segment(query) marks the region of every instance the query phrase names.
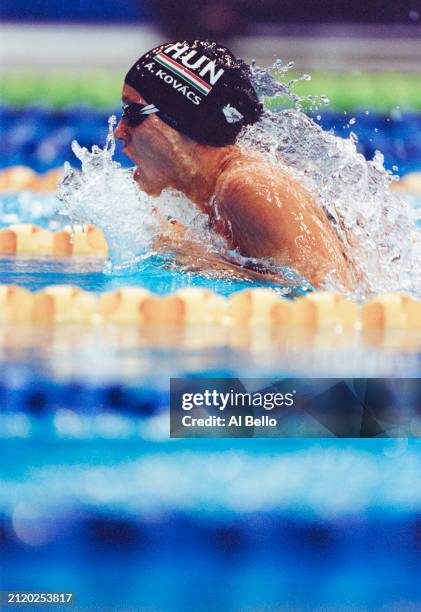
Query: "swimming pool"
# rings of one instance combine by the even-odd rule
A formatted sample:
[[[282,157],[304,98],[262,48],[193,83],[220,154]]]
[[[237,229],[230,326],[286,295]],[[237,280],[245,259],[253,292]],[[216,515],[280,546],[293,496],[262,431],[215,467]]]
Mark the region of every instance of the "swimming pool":
[[[413,439],[331,440],[177,440],[168,438],[168,381],[171,376],[349,376],[420,376],[420,355],[415,334],[397,330],[366,336],[321,329],[293,338],[275,334],[265,326],[253,326],[234,334],[203,326],[149,331],[130,324],[101,326],[60,324],[47,326],[3,325],[0,433],[4,459],[0,503],[0,529],[3,545],[2,589],[22,589],[22,575],[26,573],[25,590],[74,590],[77,609],[118,609],[123,600],[127,609],[195,609],[199,600],[202,609],[238,609],[239,602],[252,609],[357,609],[365,606],[415,609],[421,596],[417,579],[421,561],[419,541],[419,442]],[[34,290],[67,282],[97,293],[128,285],[142,286],[163,294],[184,287],[203,286],[224,295],[256,285],[256,280],[222,279],[187,273],[153,259],[134,271],[106,272],[102,258],[11,257],[0,260],[2,279]],[[31,221],[51,228],[50,195],[7,196],[7,221]],[[303,583],[312,587],[311,606]],[[36,216],[30,199],[39,201]]]
[[[245,377],[333,376],[340,377],[420,377],[419,333],[394,330],[366,335],[319,329],[292,337],[258,325],[235,331],[207,326],[147,330],[135,325],[15,325],[1,324],[0,432],[3,458],[0,503],[0,535],[3,546],[1,588],[20,588],[25,575],[25,590],[75,590],[78,609],[117,609],[124,600],[127,609],[196,609],[253,609],[360,609],[365,606],[416,609],[420,600],[419,477],[419,443],[415,440],[168,440],[168,383],[170,376]],[[249,287],[280,287],[261,280],[233,275],[223,278],[180,270],[165,259],[151,258],[134,269],[108,273],[103,258],[57,258],[1,257],[0,270],[1,283],[16,284],[34,291],[52,285],[72,284],[96,294],[133,284],[163,295],[185,287],[204,287],[225,296]],[[4,107],[0,110],[8,130],[0,149],[3,165],[23,164],[41,172],[56,167],[69,156],[69,144],[74,137],[88,145],[102,141],[106,114],[84,108],[52,113],[46,108],[20,110]],[[421,169],[420,116],[413,112],[384,118],[363,112],[356,117],[363,127],[359,133],[361,150],[369,154],[377,147],[384,151],[388,168],[397,165],[400,173]],[[1,195],[1,226],[26,222],[57,230],[64,222],[55,213],[56,200],[49,194],[26,193]],[[326,129],[335,126],[344,134],[353,126],[344,114],[325,113],[321,120]],[[312,603],[308,603],[309,584],[312,590]]]
[[[299,375],[330,376],[416,376],[419,368],[419,332],[390,329],[387,333],[349,334],[344,330],[316,329],[306,333],[289,336],[258,324],[246,330],[221,329],[203,322],[198,330],[197,325],[180,329],[149,330],[128,324],[121,326],[57,325],[43,330],[29,325],[16,327],[3,324],[3,360],[24,364],[28,372],[35,371],[34,377],[41,377],[37,363],[52,376],[98,381],[105,385],[127,382],[133,385],[165,386],[170,376],[194,374],[246,376]],[[110,270],[104,257],[81,256],[55,258],[50,256],[33,257],[27,256],[0,257],[0,273],[3,283],[19,285],[33,291],[56,285],[73,285],[96,294],[112,291],[127,286],[142,287],[158,295],[167,295],[183,288],[201,287],[227,297],[238,291],[256,287],[271,288],[283,295],[301,296],[308,292],[305,284],[284,288],[282,283],[266,280],[265,276],[233,269],[222,275],[211,270],[188,272],[166,257],[151,256],[133,266]],[[26,191],[19,193],[0,194],[0,228],[15,223],[29,223],[55,231],[67,224],[69,220],[56,213],[58,203],[53,194]],[[414,196],[412,202],[415,208],[419,203],[419,196]]]

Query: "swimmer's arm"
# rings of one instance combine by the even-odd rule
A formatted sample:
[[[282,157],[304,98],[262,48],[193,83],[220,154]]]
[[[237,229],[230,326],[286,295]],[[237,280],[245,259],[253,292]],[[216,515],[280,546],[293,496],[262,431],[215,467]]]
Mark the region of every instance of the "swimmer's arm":
[[[230,243],[231,248],[239,250],[242,255],[250,257],[263,258],[269,258],[280,251],[280,243],[282,243],[284,252],[288,251],[287,243],[290,239],[287,231],[283,237],[282,222],[285,218],[285,202],[281,199],[284,192],[273,188],[273,183],[267,175],[254,171],[250,166],[228,174],[221,180],[216,193],[216,200],[217,204],[215,213],[214,228],[225,236]]]
[[[315,286],[321,286],[332,273],[346,289],[353,284],[347,267],[342,245],[323,212],[304,188],[286,173],[268,170],[268,164],[250,164],[222,177],[216,196],[221,217],[229,228],[232,248],[236,248],[245,256],[260,258],[270,258],[280,265],[294,268]]]
[[[153,245],[155,251],[163,253],[170,253],[178,257],[184,257],[186,256],[199,258],[205,255],[206,251],[202,244],[186,237],[187,233],[187,227],[175,219],[168,219],[160,218],[160,233],[155,237]]]
[[[185,237],[187,228],[178,222],[173,221],[164,222],[162,234],[155,241],[154,247],[157,252],[166,253],[171,253],[177,265],[181,266],[184,271],[207,273],[228,273],[230,278],[244,278],[250,281],[263,282],[279,282],[279,275],[272,275],[268,272],[255,270],[241,266],[231,261],[226,260],[219,255],[210,252],[201,243],[190,240]]]
[[[222,271],[227,269],[231,270],[232,266],[224,262],[219,258],[211,253],[200,243],[186,238],[187,228],[177,221],[173,220],[162,222],[162,232],[157,237],[154,242],[154,250],[159,253],[170,254],[173,259],[184,271],[193,272],[199,272]]]
[[[155,239],[154,244],[156,250],[161,250],[168,246],[172,244],[177,244],[182,241],[183,241],[186,233],[186,227],[174,219],[169,220],[161,222],[161,230],[159,234]]]

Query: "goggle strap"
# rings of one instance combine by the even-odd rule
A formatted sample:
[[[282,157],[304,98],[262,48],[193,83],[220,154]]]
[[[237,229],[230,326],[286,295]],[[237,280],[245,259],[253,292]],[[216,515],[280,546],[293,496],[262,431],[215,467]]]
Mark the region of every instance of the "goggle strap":
[[[155,105],[151,104],[146,106],[145,106],[143,110],[141,111],[143,115],[144,114],[148,114],[155,113],[159,112],[159,110]]]

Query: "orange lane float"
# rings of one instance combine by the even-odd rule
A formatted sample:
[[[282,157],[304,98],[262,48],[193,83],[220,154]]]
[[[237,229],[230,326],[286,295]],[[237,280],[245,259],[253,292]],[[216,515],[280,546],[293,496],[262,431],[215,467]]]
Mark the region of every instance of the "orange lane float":
[[[232,294],[230,300],[230,313],[234,324],[239,326],[250,325],[264,325],[271,324],[273,319],[286,325],[290,322],[292,316],[289,302],[281,298],[274,290],[266,288],[257,288],[255,289],[249,289]]]
[[[43,174],[38,175],[37,180],[35,184],[35,191],[47,193],[55,192],[57,189],[59,183],[63,177],[64,173],[62,167],[57,169],[53,169]]]
[[[40,255],[53,254],[54,250],[54,246],[53,233],[31,224],[15,224],[6,229],[0,231],[0,253],[5,254],[30,255],[35,254]]]
[[[103,320],[112,323],[131,323],[144,324],[147,320],[152,318],[152,314],[153,308],[146,306],[147,302],[161,301],[147,290],[140,287],[126,287],[115,291],[103,294],[100,298],[100,313]]]
[[[410,329],[421,329],[421,301],[415,299],[405,294],[395,293],[386,293],[377,296],[369,300],[362,305],[361,312],[362,329],[366,330],[397,329],[395,330]]]
[[[0,192],[14,192],[26,190],[33,190],[33,186],[38,182],[38,175],[30,168],[23,166],[16,166],[5,169],[0,174]]]
[[[421,172],[411,172],[406,175],[400,180],[391,184],[392,190],[398,191],[409,192],[415,194],[421,194]]]
[[[11,193],[21,191],[29,191],[50,193],[56,191],[57,186],[63,175],[63,169],[59,168],[51,170],[43,174],[38,174],[28,167],[22,166],[15,166],[6,169],[0,172],[0,192]]]
[[[68,285],[51,286],[34,293],[13,285],[0,285],[0,322],[47,322],[51,323],[76,322],[123,324],[133,324],[145,328],[158,325],[191,328],[235,329],[264,330],[306,335],[323,331],[338,332],[352,335],[360,330],[377,332],[386,330],[394,332],[421,332],[421,301],[408,295],[396,293],[378,295],[362,304],[349,300],[334,292],[316,292],[294,300],[287,300],[268,289],[252,289],[232,294],[229,299],[202,288],[195,287],[185,288],[163,297],[157,296],[142,287],[124,287],[108,293],[99,294]]]
[[[317,329],[329,327],[334,328],[352,329],[358,327],[359,317],[359,305],[355,302],[344,298],[341,294],[333,292],[313,292],[304,297],[299,298],[295,301],[292,310],[293,325],[296,327],[306,327]]]
[[[98,317],[98,300],[96,294],[85,291],[77,287],[66,285],[60,285],[58,286],[50,286],[34,294],[33,303],[32,320],[36,323],[93,323]]]
[[[161,321],[167,323],[178,325],[199,324],[223,324],[227,322],[228,312],[229,305],[227,299],[206,289],[198,287],[192,287],[179,290],[163,298],[161,306]]]
[[[70,237],[73,255],[81,256],[86,255],[95,255],[108,256],[108,248],[103,234],[101,230],[91,225],[82,226],[80,225],[75,225],[72,227],[66,227],[63,231],[67,233]]]
[[[209,325],[220,325],[226,323],[228,308],[228,300],[210,291],[199,288],[190,288],[182,289],[172,294],[163,297],[157,296],[141,288],[135,287],[128,287],[103,295],[100,300],[100,310],[103,320],[113,323],[135,323],[153,326],[161,325],[186,326],[198,324]]]
[[[338,293],[328,292],[314,292],[293,301],[281,297],[272,289],[258,288],[260,289],[250,289],[231,295],[231,314],[233,323],[240,326],[269,325],[288,328],[308,328],[317,329],[327,327],[352,329],[358,326],[359,308],[357,303],[346,299]]]
[[[27,323],[31,321],[33,309],[33,294],[24,288],[13,285],[0,285],[0,323]]]
[[[68,227],[55,232],[43,229],[33,224],[16,224],[0,230],[0,255],[9,255],[42,256],[46,255],[59,257],[64,256],[93,256],[106,257],[108,253],[108,248],[103,234],[101,230],[91,225]]]

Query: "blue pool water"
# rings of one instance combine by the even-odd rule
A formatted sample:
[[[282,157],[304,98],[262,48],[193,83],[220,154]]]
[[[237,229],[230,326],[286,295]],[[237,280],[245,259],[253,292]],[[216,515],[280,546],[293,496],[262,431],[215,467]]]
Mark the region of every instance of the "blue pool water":
[[[1,589],[75,590],[79,609],[117,610],[243,609],[258,610],[417,610],[420,602],[421,549],[419,507],[421,500],[419,443],[415,441],[268,441],[256,440],[160,441],[152,438],[136,444],[104,437],[91,440],[68,438],[23,443],[8,441],[3,446],[3,494],[0,499]]]
[[[211,330],[152,330],[152,342],[146,331],[130,326],[97,328],[78,326],[16,328],[0,325],[0,590],[76,591],[76,610],[271,610],[419,610],[421,603],[421,531],[420,444],[416,439],[326,440],[169,439],[168,388],[169,376],[408,376],[419,377],[421,357],[404,338],[388,337],[388,349],[378,337],[348,343],[339,333],[327,344],[319,334],[290,344],[256,328],[233,342]],[[249,286],[267,285],[262,278],[218,277],[180,271],[164,260],[150,259],[134,271],[106,272],[103,260],[93,259],[1,258],[0,280],[36,290],[51,284],[74,284],[91,291],[107,291],[127,284],[143,286],[161,295],[189,285],[205,286],[224,295]],[[7,131],[0,144],[0,158],[3,166],[23,164],[42,172],[68,159],[72,138],[88,146],[103,141],[107,114],[82,108],[56,112],[38,107],[22,110],[1,107],[0,118]],[[400,174],[421,168],[421,115],[407,113],[390,117],[356,114],[361,149],[369,158],[376,147],[384,152],[387,166],[398,165]],[[54,197],[22,194],[1,197],[1,226],[20,221],[55,227]],[[321,123],[346,136],[348,116],[324,112]]]
[[[108,112],[95,110],[89,107],[75,107],[64,110],[52,110],[48,107],[36,106],[20,109],[7,106],[0,106],[0,122],[3,134],[0,144],[0,168],[15,165],[28,165],[39,173],[61,165],[70,158],[70,144],[74,138],[85,147],[103,143],[109,114],[119,114],[120,109],[112,109]],[[421,169],[421,114],[414,112],[396,110],[388,116],[363,110],[346,114],[334,111],[319,111],[321,119],[318,123],[326,130],[333,129],[338,136],[347,137],[352,130],[359,136],[359,149],[368,159],[372,158],[376,149],[381,150],[385,157],[385,166],[390,170],[394,165],[399,168],[394,172],[402,175],[408,172]],[[130,165],[127,157],[123,155],[119,145],[115,159],[124,166]],[[356,119],[356,123],[348,124],[351,117]]]
[[[141,286],[159,295],[167,294],[182,288],[192,286],[200,286],[227,296],[233,292],[252,287],[271,287],[280,291],[285,287],[285,283],[270,281],[266,276],[231,264],[224,273],[216,273],[209,269],[191,272],[181,268],[170,255],[160,256],[155,255],[123,267],[111,269],[105,259],[93,257],[54,258],[48,257],[0,257],[0,276],[2,283],[14,283],[32,290],[38,290],[48,285],[63,284],[73,284],[89,291],[103,292],[113,290],[126,285]],[[16,223],[31,223],[47,229],[56,230],[69,224],[69,219],[55,212],[60,208],[60,203],[54,195],[29,192],[7,193],[0,194],[0,228]],[[292,278],[288,283],[292,296],[299,296],[312,288],[305,282],[299,284]]]
[[[226,296],[236,291],[259,286],[280,289],[283,285],[265,280],[264,275],[253,275],[234,269],[222,278],[216,275],[184,272],[163,258],[152,257],[137,266],[136,270],[122,270],[112,274],[107,271],[105,262],[96,258],[55,259],[45,258],[22,258],[18,261],[13,258],[0,258],[0,275],[3,283],[17,284],[31,290],[38,290],[48,285],[73,284],[86,290],[99,292],[110,291],[128,285],[141,286],[159,295],[164,295],[185,287],[198,286],[206,288]],[[305,292],[308,286],[296,287],[292,294],[299,295]]]

